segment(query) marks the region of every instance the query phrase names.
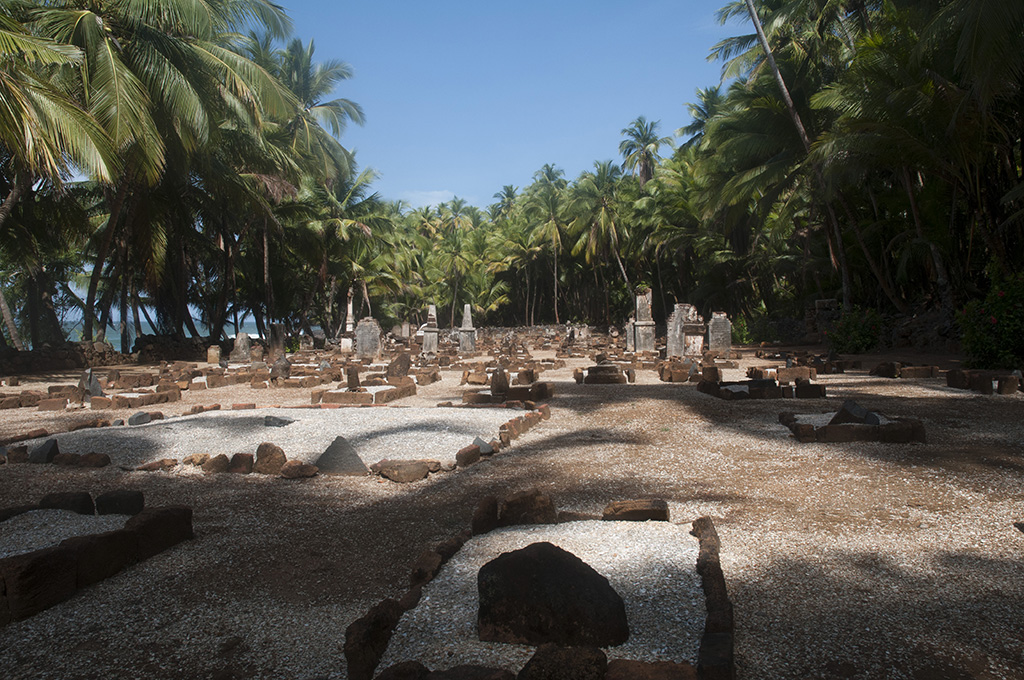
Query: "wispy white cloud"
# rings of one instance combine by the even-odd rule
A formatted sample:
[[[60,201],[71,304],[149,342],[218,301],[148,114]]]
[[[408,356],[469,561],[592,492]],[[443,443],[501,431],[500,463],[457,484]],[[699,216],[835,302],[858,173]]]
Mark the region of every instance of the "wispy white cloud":
[[[412,207],[416,208],[428,206],[436,206],[441,203],[449,201],[456,196],[453,191],[447,190],[425,190],[423,191],[409,191],[401,193],[400,198]]]

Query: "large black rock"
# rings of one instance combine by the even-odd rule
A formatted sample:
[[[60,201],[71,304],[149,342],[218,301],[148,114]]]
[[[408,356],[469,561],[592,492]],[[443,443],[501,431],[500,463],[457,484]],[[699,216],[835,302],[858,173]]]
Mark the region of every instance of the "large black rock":
[[[478,573],[478,587],[480,606],[478,616],[478,631],[480,640],[535,645],[551,642],[566,645],[607,647],[625,643],[630,635],[623,601],[605,578],[573,554],[546,542],[532,544],[522,549],[501,555],[483,566]]]

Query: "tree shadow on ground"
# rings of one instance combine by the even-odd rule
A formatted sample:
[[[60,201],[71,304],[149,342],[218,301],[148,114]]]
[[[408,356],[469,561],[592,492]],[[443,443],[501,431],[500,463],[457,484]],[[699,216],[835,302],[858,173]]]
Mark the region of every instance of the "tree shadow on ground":
[[[1012,632],[1019,629],[1019,612],[1024,610],[1024,565],[1019,559],[992,560],[965,552],[904,556],[925,561],[916,568],[897,564],[891,556],[840,549],[812,560],[795,557],[775,559],[758,572],[729,576],[731,594],[747,605],[736,610],[736,647],[738,677],[847,678],[910,678],[915,680],[1024,677],[1024,639]],[[819,598],[805,599],[803,592],[832,593],[832,606],[822,609]],[[811,659],[806,666],[793,666],[791,658]],[[722,548],[727,571],[728,542]],[[913,622],[934,622],[923,630]],[[790,658],[786,650],[802,651]]]

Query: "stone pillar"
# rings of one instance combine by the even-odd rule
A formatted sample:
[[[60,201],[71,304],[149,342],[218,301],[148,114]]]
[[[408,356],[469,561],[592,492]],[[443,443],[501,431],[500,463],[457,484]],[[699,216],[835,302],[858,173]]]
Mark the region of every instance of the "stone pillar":
[[[464,313],[460,330],[459,335],[460,352],[466,354],[475,352],[476,335],[476,331],[473,325],[471,313],[471,304],[464,304]]]
[[[439,331],[437,326],[436,309],[435,305],[428,305],[427,324],[423,331],[423,344],[421,350],[421,355],[430,358],[436,356],[438,349],[438,337]]]
[[[648,290],[646,293],[636,296],[636,320],[634,324],[634,351],[638,353],[645,352],[655,352],[655,324],[653,320],[651,311],[652,291]]]
[[[345,333],[351,333],[354,331],[354,322],[353,299],[352,289],[350,289],[347,301],[347,307],[345,327]]]
[[[268,354],[268,363],[272,363],[285,355],[285,342],[286,332],[284,324],[278,323],[271,323],[270,326]]]
[[[685,322],[686,308],[691,306],[681,303],[677,303],[674,307],[673,311],[669,317],[667,324],[667,335],[666,358],[670,358],[674,357],[681,358],[685,356],[684,330],[683,327]]]
[[[731,323],[725,312],[713,312],[712,317],[708,325],[708,334],[707,349],[718,356],[727,358],[731,348]]]
[[[684,356],[702,356],[704,351],[704,339],[706,328],[695,307],[686,303],[683,307],[683,348]]]
[[[625,330],[626,352],[635,352],[635,319],[631,316],[625,325]]]
[[[377,321],[371,317],[364,317],[357,325],[355,330],[356,340],[356,358],[376,360],[380,357],[381,345],[381,329]]]
[[[248,363],[251,359],[251,339],[247,333],[241,332],[236,335],[234,342],[234,346],[229,355],[229,361],[236,362]]]

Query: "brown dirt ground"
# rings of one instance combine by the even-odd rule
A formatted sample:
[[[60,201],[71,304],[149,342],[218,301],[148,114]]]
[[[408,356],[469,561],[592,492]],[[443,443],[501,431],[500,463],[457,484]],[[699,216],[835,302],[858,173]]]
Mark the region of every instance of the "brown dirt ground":
[[[469,468],[410,485],[322,477],[296,483],[229,475],[214,478],[117,470],[75,471],[25,465],[0,466],[0,507],[30,503],[53,491],[129,488],[144,490],[148,506],[183,503],[193,506],[197,539],[149,560],[27,621],[0,628],[0,663],[6,678],[205,677],[346,677],[341,649],[346,625],[380,599],[404,593],[410,566],[422,551],[468,527],[478,498],[539,485],[561,509],[598,514],[611,499],[656,497],[668,499],[675,522],[686,523],[701,515],[713,516],[722,538],[723,567],[736,611],[736,666],[739,678],[1024,678],[1024,645],[1020,625],[1024,601],[1024,534],[1012,525],[1024,519],[1024,394],[988,397],[946,389],[944,380],[894,381],[870,377],[865,371],[822,377],[830,396],[824,401],[725,402],[697,393],[694,385],[659,383],[653,371],[640,372],[636,386],[576,386],[571,368],[590,363],[573,359],[566,368],[541,376],[557,384],[551,419],[516,442],[511,450]],[[775,421],[780,410],[814,413],[836,410],[844,397],[891,416],[921,418],[928,429],[929,444],[797,444]],[[256,402],[258,406],[307,404],[310,390],[226,388],[186,394],[182,402],[155,407],[167,414],[182,413],[195,404]],[[36,427],[58,431],[95,413],[49,414],[22,409],[0,413],[0,435]],[[419,406],[459,397],[458,373],[446,372],[443,380],[400,404]],[[884,358],[954,367],[957,356],[898,353],[863,358],[866,369]],[[71,374],[24,377],[22,388],[78,379]],[[747,350],[741,367],[762,363]],[[109,410],[102,417],[127,417]]]

